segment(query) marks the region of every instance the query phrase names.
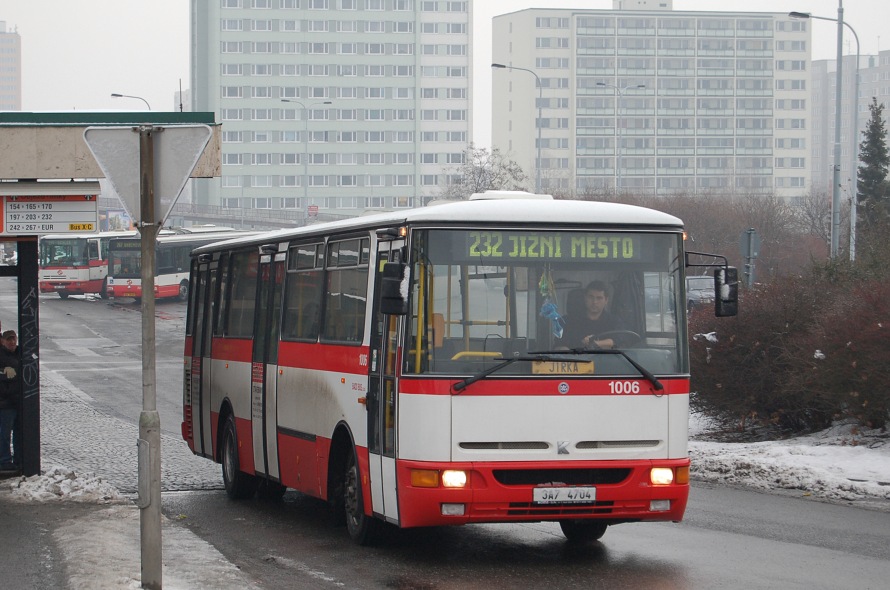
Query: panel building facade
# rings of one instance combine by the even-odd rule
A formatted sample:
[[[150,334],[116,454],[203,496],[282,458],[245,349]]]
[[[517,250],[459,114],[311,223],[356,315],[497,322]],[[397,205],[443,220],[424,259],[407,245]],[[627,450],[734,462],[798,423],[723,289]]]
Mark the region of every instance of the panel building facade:
[[[727,12],[673,12],[671,1],[624,3],[618,0],[612,10],[529,9],[495,17],[493,27],[493,62],[533,71],[534,77],[514,68],[493,71],[493,144],[530,171],[540,156],[543,191],[581,194],[618,190],[645,194],[710,193],[776,194],[790,198],[807,193],[810,182],[810,23],[789,18],[787,14]]]
[[[0,110],[20,111],[22,107],[22,65],[21,38],[17,30],[8,30],[6,21],[0,21]]]
[[[222,178],[195,183],[195,202],[228,207],[281,208],[353,215],[366,210],[417,206],[439,195],[460,163],[472,135],[471,92],[472,0],[192,0],[192,109],[215,112],[222,125]]]
[[[875,55],[861,55],[858,64],[858,93],[853,90],[857,85],[857,59],[855,55],[843,56],[842,72],[840,181],[846,199],[856,191],[856,179],[859,162],[858,147],[871,116],[869,108],[873,97],[880,104],[890,107],[890,49]],[[813,119],[812,124],[813,143],[811,153],[812,163],[812,185],[814,190],[831,193],[833,180],[837,69],[835,60],[817,60],[812,63],[812,90],[811,95]],[[888,117],[888,111],[885,107],[884,118]]]

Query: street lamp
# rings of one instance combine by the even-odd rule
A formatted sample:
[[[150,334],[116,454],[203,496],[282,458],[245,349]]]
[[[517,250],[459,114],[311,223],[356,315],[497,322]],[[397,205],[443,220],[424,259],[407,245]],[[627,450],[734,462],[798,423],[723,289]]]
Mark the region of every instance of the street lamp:
[[[147,100],[141,97],[137,96],[127,95],[116,93],[111,93],[111,97],[118,98],[131,98],[141,100],[145,103],[150,112],[151,108]]]
[[[542,189],[541,184],[541,154],[542,142],[541,135],[543,122],[542,117],[542,92],[543,88],[539,76],[533,70],[525,68],[497,63],[492,63],[491,67],[495,69],[504,69],[525,71],[531,74],[535,77],[538,94],[537,109],[538,107],[538,116],[536,121],[537,133],[536,160],[535,165],[535,193],[540,194]]]
[[[333,101],[325,101],[313,103],[306,105],[300,101],[289,99],[281,99],[282,102],[298,104],[302,108],[304,124],[304,135],[303,172],[303,206],[308,208],[308,182],[309,184],[308,171],[309,140],[308,131],[309,111],[313,106],[324,105],[330,105]]]
[[[839,7],[839,19],[817,16],[801,12],[790,12],[788,17],[802,19],[816,19],[837,22],[839,26],[838,51],[838,66],[836,84],[837,101],[840,97],[841,75],[841,30],[840,25],[846,26],[853,35],[856,42],[856,55],[853,100],[851,111],[851,166],[850,170],[851,180],[851,207],[849,261],[855,261],[855,253],[858,195],[858,167],[859,127],[858,116],[860,77],[860,44],[857,33],[853,27],[843,20],[843,8]],[[839,190],[839,171],[840,165],[839,154],[840,102],[836,106],[836,154],[835,165],[838,175],[835,179],[836,190]],[[833,199],[833,211],[832,242],[835,242],[834,209],[835,203]],[[837,223],[839,228],[839,200],[837,201],[838,219]]]
[[[612,88],[617,94],[619,104],[616,105],[616,124],[617,128],[616,163],[616,195],[621,191],[621,168],[623,152],[623,133],[621,113],[621,104],[623,101],[623,92],[632,89],[642,89],[646,86],[641,84],[622,87],[602,82],[597,82],[597,86]]]

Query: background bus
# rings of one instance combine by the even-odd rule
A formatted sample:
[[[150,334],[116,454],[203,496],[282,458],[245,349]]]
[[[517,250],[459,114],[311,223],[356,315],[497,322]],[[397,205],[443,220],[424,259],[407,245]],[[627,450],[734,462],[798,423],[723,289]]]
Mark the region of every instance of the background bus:
[[[190,252],[196,247],[240,235],[255,233],[213,226],[200,226],[199,228],[180,230],[176,233],[163,231],[158,235],[155,258],[155,297],[159,299],[176,297],[183,301],[187,299],[189,274]],[[134,236],[114,238],[110,241],[108,259],[107,296],[115,298],[128,298],[141,299],[142,294],[141,281],[141,240],[138,234]]]
[[[658,211],[619,204],[559,200],[517,193],[484,194],[467,201],[358,218],[217,243],[194,250],[186,331],[182,434],[193,452],[221,463],[225,489],[232,498],[282,494],[287,487],[326,500],[357,543],[371,542],[384,521],[403,528],[488,522],[557,521],[570,541],[598,539],[610,524],[643,521],[678,521],[683,518],[689,491],[688,423],[689,377],[684,274],[687,263],[681,220]],[[614,340],[615,348],[586,349],[564,342],[564,334],[590,281],[609,284],[611,313],[621,318],[627,329],[597,336]],[[733,269],[724,266],[715,273],[727,315],[734,302]]]
[[[110,240],[115,237],[125,237],[137,235],[135,231],[114,231],[86,234],[58,234],[41,236],[39,242],[39,288],[41,293],[57,292],[62,299],[72,295],[81,295],[89,293],[97,293],[103,298],[107,297],[106,286],[106,278],[108,274],[108,251]]]

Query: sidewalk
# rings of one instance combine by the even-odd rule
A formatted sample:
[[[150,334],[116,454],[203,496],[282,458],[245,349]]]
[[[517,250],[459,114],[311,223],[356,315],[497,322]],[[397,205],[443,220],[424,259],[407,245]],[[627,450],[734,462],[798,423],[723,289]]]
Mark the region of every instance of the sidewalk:
[[[140,510],[134,505],[132,496],[118,493],[135,491],[137,426],[92,410],[85,394],[52,371],[41,371],[41,406],[42,476],[27,477],[0,475],[0,565],[4,587],[28,589],[141,589]],[[225,589],[253,589],[259,587],[213,547],[185,527],[162,516],[162,588],[176,590]],[[191,455],[179,439],[162,434],[164,470],[192,474],[199,489],[208,487],[208,482],[219,488],[219,466]],[[101,473],[104,479],[88,477],[90,471]]]

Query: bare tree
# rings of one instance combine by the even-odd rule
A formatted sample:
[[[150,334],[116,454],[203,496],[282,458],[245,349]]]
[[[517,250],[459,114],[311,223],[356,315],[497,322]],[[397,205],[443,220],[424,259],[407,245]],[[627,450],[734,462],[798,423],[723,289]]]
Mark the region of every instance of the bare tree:
[[[449,184],[444,190],[442,197],[453,199],[466,199],[472,194],[492,190],[527,190],[526,184],[529,178],[516,162],[507,158],[496,147],[490,151],[485,148],[477,148],[471,143],[463,152],[463,162],[457,167],[448,171],[459,180]]]

